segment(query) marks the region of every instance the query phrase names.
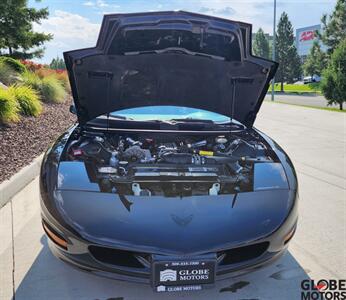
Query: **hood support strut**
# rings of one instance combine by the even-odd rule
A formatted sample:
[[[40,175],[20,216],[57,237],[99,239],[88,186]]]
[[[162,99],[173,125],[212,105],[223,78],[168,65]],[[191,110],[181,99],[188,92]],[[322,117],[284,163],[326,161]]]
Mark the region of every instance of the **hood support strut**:
[[[237,83],[239,82],[248,83],[252,83],[254,80],[254,78],[248,77],[231,77],[232,95],[231,99],[230,114],[230,119],[231,123],[233,122],[234,114],[235,103],[236,95],[236,91]]]
[[[90,78],[94,77],[101,78],[105,78],[107,81],[107,89],[106,94],[107,100],[106,98],[107,103],[107,107],[109,108],[107,111],[107,132],[109,129],[109,117],[111,105],[111,91],[112,81],[114,74],[113,72],[101,71],[89,71],[88,73],[88,77]]]

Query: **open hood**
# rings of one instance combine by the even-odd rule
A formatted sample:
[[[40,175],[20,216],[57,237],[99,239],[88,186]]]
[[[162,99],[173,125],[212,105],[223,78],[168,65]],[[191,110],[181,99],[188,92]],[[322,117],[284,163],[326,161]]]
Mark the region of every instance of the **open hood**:
[[[96,47],[65,52],[64,56],[70,80],[79,122],[82,125],[101,115],[122,109],[145,106],[162,105],[182,106],[202,109],[222,114],[234,119],[249,127],[253,125],[258,111],[262,103],[270,82],[274,75],[278,66],[275,62],[252,56],[251,51],[251,25],[219,18],[179,11],[161,12],[105,15],[103,21]]]

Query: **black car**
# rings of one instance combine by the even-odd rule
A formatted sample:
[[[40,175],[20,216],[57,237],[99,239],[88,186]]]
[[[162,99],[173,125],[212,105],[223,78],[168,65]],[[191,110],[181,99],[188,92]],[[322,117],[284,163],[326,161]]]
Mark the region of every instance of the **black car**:
[[[297,179],[292,163],[285,153],[272,139],[252,126],[277,68],[277,63],[251,55],[251,24],[180,11],[162,12],[105,15],[96,47],[66,52],[64,56],[75,102],[70,111],[77,114],[78,122],[62,135],[47,152],[43,161],[40,178],[42,221],[52,252],[59,258],[85,271],[117,279],[148,283],[157,291],[197,290],[219,279],[240,274],[272,262],[284,253],[295,231],[297,222]]]

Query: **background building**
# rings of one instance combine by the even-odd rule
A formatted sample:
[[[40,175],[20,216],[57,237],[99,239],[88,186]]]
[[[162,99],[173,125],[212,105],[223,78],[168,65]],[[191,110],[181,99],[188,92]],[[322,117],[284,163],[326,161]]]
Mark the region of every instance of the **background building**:
[[[302,60],[303,63],[306,57],[309,53],[314,41],[319,39],[318,38],[316,34],[316,31],[321,31],[321,26],[319,23],[318,25],[314,25],[296,29],[296,45],[298,53]],[[320,44],[323,51],[326,51],[326,46],[322,44],[320,40]]]
[[[313,25],[296,29],[295,38],[295,43],[297,50],[299,56],[300,56],[302,62],[303,64],[306,58],[309,53],[314,41],[319,40],[317,35],[316,32],[317,31],[321,32],[322,29],[320,24],[316,24],[318,25]],[[271,59],[272,52],[271,52],[273,40],[273,36],[267,33],[265,33],[265,35],[269,42],[270,48],[270,57]],[[326,52],[327,48],[322,42],[323,41],[319,41],[322,50]],[[256,32],[254,32],[252,36],[252,43],[254,43]]]

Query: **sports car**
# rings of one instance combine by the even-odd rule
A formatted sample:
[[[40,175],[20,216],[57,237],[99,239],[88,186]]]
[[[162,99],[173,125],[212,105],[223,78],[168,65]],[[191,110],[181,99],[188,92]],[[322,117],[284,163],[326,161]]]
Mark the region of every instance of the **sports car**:
[[[181,11],[105,15],[95,47],[65,52],[64,56],[71,86],[74,103],[69,110],[76,115],[78,122],[61,135],[44,156],[40,177],[42,222],[52,253],[62,260],[87,272],[112,278],[150,284],[158,292],[199,290],[221,279],[251,271],[274,261],[284,253],[296,229],[297,219],[297,180],[293,165],[283,149],[269,137],[253,126],[270,82],[278,67],[277,63],[251,55],[251,24]]]

